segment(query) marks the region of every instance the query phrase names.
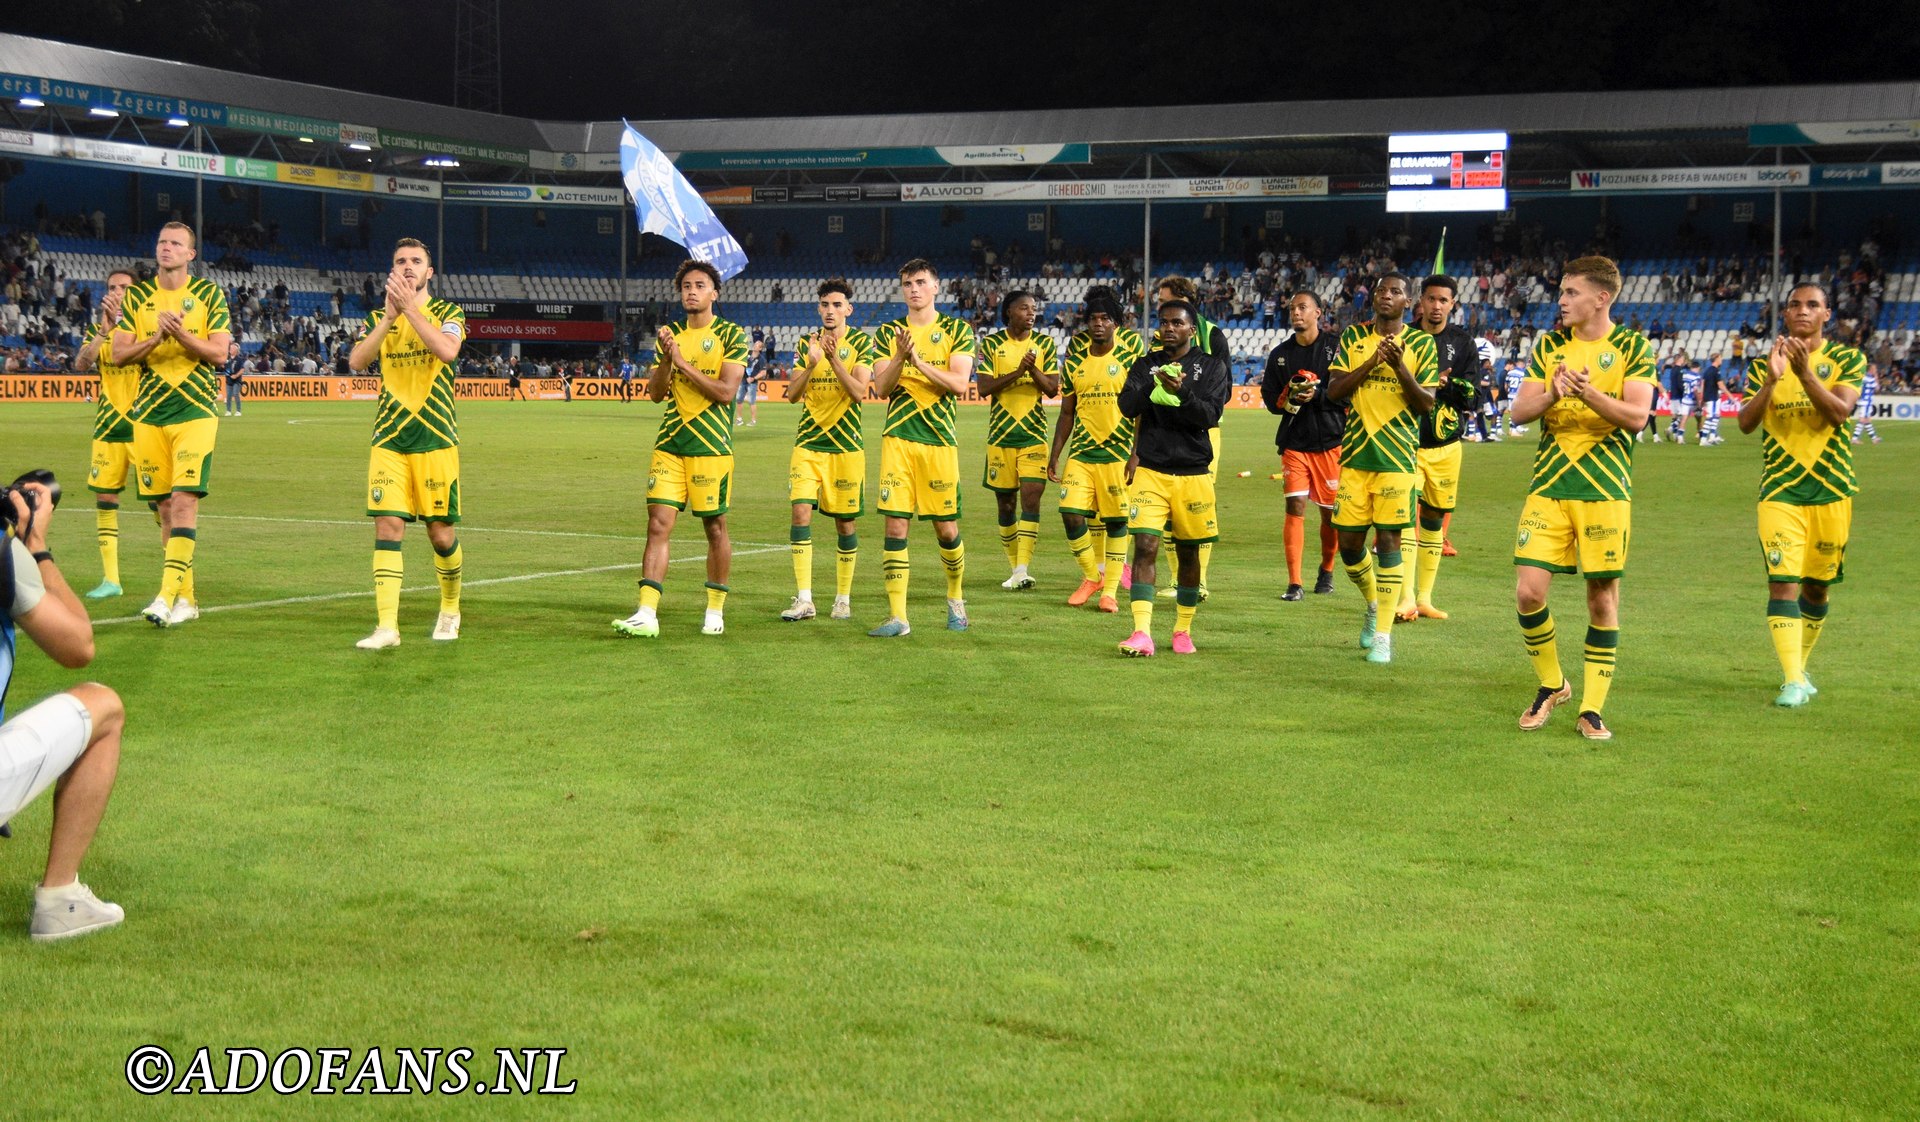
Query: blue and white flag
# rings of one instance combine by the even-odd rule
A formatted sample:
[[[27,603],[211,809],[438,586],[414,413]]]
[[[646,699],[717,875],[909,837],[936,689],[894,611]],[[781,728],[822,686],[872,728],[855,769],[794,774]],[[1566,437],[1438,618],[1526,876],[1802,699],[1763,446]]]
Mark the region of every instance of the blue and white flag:
[[[619,150],[624,184],[634,202],[637,222],[642,232],[655,234],[682,245],[693,259],[713,264],[724,281],[740,274],[748,263],[742,245],[729,233],[706,202],[659,148],[623,120],[625,131]]]

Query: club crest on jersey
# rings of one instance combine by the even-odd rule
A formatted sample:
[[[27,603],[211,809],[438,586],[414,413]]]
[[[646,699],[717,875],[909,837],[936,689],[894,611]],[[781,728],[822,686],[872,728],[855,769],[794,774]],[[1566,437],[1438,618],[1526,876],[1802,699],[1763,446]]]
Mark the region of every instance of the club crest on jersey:
[[[1614,363],[1616,356],[1613,352],[1607,352],[1600,355],[1599,360],[1599,365],[1603,371],[1611,368]]]
[[[837,349],[837,357],[844,361],[848,359],[851,353],[849,348],[842,346]]]
[[[1831,364],[1822,362],[1816,368],[1817,376],[1824,380],[1832,374],[1833,368]]]
[[[931,333],[929,338],[931,343],[937,344],[942,341],[942,334],[937,328]]]
[[[190,296],[183,299],[182,304],[182,309],[183,313],[192,311],[195,306],[195,300]]]
[[[711,337],[702,340],[702,348],[703,352],[712,352],[714,345],[714,341]]]

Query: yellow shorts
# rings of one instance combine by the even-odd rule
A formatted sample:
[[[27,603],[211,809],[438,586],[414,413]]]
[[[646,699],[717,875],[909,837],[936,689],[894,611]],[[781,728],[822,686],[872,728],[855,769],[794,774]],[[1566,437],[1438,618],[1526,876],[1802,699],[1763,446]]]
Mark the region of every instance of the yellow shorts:
[[[1850,532],[1852,500],[1847,498],[1816,505],[1793,505],[1776,502],[1761,502],[1758,506],[1759,537],[1769,581],[1782,583],[1813,582],[1833,585],[1844,580],[1844,555]]]
[[[1130,501],[1124,462],[1097,463],[1069,460],[1063,478],[1058,509],[1063,513],[1099,518],[1104,521],[1115,521],[1128,518]]]
[[[124,489],[133,456],[133,446],[131,442],[109,442],[97,440],[92,441],[88,488],[95,493],[118,493]]]
[[[1222,439],[1220,427],[1214,426],[1208,433],[1211,447],[1212,455],[1208,473],[1208,479],[1217,481],[1218,472],[1221,460]]]
[[[1463,456],[1463,442],[1455,441],[1439,448],[1422,448],[1417,451],[1419,503],[1432,510],[1443,513],[1450,512],[1457,506],[1459,477]]]
[[[1031,482],[1042,483],[1047,482],[1047,464],[1049,448],[1042,443],[1018,448],[993,445],[987,447],[982,483],[985,487],[996,492],[1009,493],[1018,491],[1021,483]]]
[[[924,520],[954,520],[961,515],[957,447],[925,444],[894,437],[883,437],[877,510],[884,516],[900,518],[918,517]]]
[[[655,449],[651,458],[646,496],[647,505],[667,505],[703,518],[724,515],[728,510],[733,456],[684,456]]]
[[[796,447],[790,456],[789,503],[811,505],[823,513],[836,518],[854,518],[864,513],[865,452],[861,451],[831,453]]]
[[[1389,472],[1369,471],[1343,466],[1341,470],[1335,510],[1331,521],[1337,530],[1364,531],[1370,528],[1393,530],[1404,529],[1414,524],[1413,506],[1418,477],[1417,472]]]
[[[1529,494],[1523,506],[1516,539],[1515,564],[1568,574],[1579,572],[1587,580],[1619,578],[1626,568],[1631,522],[1631,503],[1627,501],[1586,501],[1553,499]]]
[[[1167,535],[1177,543],[1207,544],[1218,540],[1214,484],[1208,475],[1169,475],[1140,466],[1129,489],[1129,531],[1134,534]]]
[[[162,426],[134,423],[133,458],[138,471],[138,496],[144,500],[161,500],[176,491],[206,495],[219,420],[209,417]]]
[[[451,523],[461,521],[458,447],[415,453],[404,453],[383,447],[372,448],[369,465],[366,510],[369,517],[391,516],[410,521],[418,519]]]

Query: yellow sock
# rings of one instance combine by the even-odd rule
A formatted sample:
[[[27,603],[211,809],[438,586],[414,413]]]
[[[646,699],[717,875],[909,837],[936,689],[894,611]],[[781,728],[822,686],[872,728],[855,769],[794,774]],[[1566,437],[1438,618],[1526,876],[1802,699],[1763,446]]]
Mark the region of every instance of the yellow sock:
[[[718,612],[723,611],[725,603],[729,590],[729,586],[709,581],[705,585],[707,593],[707,610]]]
[[[852,590],[858,554],[858,534],[850,534],[837,536],[837,549],[835,561],[836,581],[836,598],[849,598]]]
[[[1416,606],[1416,584],[1415,577],[1419,555],[1419,546],[1417,539],[1401,554],[1403,568],[1399,596],[1393,601],[1400,612],[1412,611]],[[1383,595],[1383,603],[1387,599]]]
[[[946,579],[946,594],[949,599],[959,600],[964,598],[965,549],[963,541],[956,536],[951,544],[940,544],[939,552]]]
[[[661,598],[662,587],[659,583],[649,580],[643,579],[639,582],[638,607],[643,610],[656,612]]]
[[[1376,623],[1376,634],[1390,635],[1406,572],[1406,565],[1403,553],[1397,550],[1380,554],[1375,582],[1380,609]]]
[[[1125,522],[1108,525],[1105,555],[1105,572],[1103,578],[1102,596],[1116,598],[1124,571],[1129,537]]]
[[[440,589],[440,612],[458,614],[460,610],[463,558],[463,550],[457,539],[444,554],[438,547],[434,547],[436,575]]]
[[[1590,626],[1587,631],[1584,659],[1585,669],[1582,695],[1578,711],[1601,713],[1609,691],[1614,672],[1619,632],[1617,628],[1603,628]]]
[[[1186,632],[1190,634],[1199,603],[1198,588],[1176,587],[1176,622],[1174,628],[1175,633]]]
[[[165,557],[162,582],[159,595],[169,605],[175,602],[181,594],[194,555],[196,543],[196,531],[188,529],[173,529],[165,544]]]
[[[1037,512],[1030,517],[1023,512],[1016,526],[1016,537],[1015,566],[1023,569],[1029,565],[1037,546],[1039,521]]]
[[[1438,527],[1432,529],[1422,526],[1418,532],[1418,558],[1415,585],[1415,599],[1419,605],[1431,606],[1433,592],[1442,558],[1444,530]]]
[[[812,557],[813,551],[810,526],[791,526],[790,531],[790,554],[797,595],[810,599],[812,584]]]
[[[1200,572],[1200,588],[1208,587],[1208,577],[1211,556],[1213,549],[1213,543],[1200,544],[1198,549]]]
[[[1805,668],[1802,634],[1803,626],[1800,605],[1794,600],[1768,599],[1767,616],[1770,636],[1783,672],[1783,683],[1797,682],[1804,676]]]
[[[404,567],[401,541],[376,540],[373,553],[373,576],[378,628],[396,630]]]
[[[1806,668],[1828,615],[1830,603],[1813,604],[1803,596],[1798,600],[1801,622],[1801,659],[1802,677],[1806,675]]]
[[[1135,631],[1151,633],[1151,624],[1154,611],[1154,585],[1145,583],[1136,582],[1130,586],[1130,608]]]
[[[1000,540],[1010,568],[1018,566],[1018,529],[1013,515],[1005,515],[999,527]]]
[[[197,596],[195,584],[195,570],[193,562],[190,557],[182,580],[179,598],[191,604],[197,604]]]
[[[1558,662],[1556,633],[1549,609],[1544,606],[1536,613],[1520,613],[1519,620],[1528,656],[1543,687],[1557,689],[1566,682]]]
[[[1358,563],[1345,563],[1345,571],[1362,596],[1364,602],[1375,605],[1379,600],[1376,576],[1371,553],[1366,553]]]
[[[119,509],[117,505],[97,504],[96,513],[96,529],[103,570],[103,580],[107,583],[120,584],[120,575],[118,551],[119,537]]]
[[[908,586],[910,573],[908,544],[906,539],[888,537],[883,541],[883,581],[888,602],[890,617],[902,620],[906,620]]]
[[[1078,566],[1085,581],[1092,581],[1099,579],[1097,562],[1095,554],[1095,539],[1088,526],[1082,525],[1077,537],[1070,530],[1067,540],[1070,553]]]

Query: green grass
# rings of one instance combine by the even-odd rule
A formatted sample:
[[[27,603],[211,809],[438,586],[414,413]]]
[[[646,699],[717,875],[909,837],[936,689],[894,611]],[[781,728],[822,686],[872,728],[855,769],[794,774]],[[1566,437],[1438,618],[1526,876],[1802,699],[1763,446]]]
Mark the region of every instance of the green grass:
[[[1454,618],[1402,628],[1391,668],[1362,662],[1355,593],[1279,603],[1281,499],[1267,416],[1229,416],[1219,545],[1194,659],[1121,660],[1124,619],[1061,606],[1075,575],[1048,499],[1034,593],[1007,594],[989,495],[974,486],[985,412],[962,410],[972,633],[940,630],[942,584],[929,530],[914,530],[913,637],[883,644],[860,634],[883,615],[876,520],[864,520],[855,624],[777,622],[791,592],[783,489],[792,413],[773,405],[739,439],[727,636],[700,637],[700,563],[673,565],[657,643],[620,639],[607,622],[630,611],[637,568],[485,585],[501,578],[639,563],[651,406],[465,404],[466,636],[432,644],[433,577],[423,534],[409,536],[402,649],[373,655],[351,647],[371,626],[370,531],[361,515],[367,408],[260,404],[224,427],[195,573],[209,608],[342,593],[349,598],[220,611],[175,632],[109,622],[91,674],[123,692],[131,715],[119,787],[82,877],[129,912],[123,928],[55,948],[26,941],[27,890],[43,859],[49,801],[24,811],[0,852],[0,1117],[312,1116],[654,1118],[1894,1118],[1913,1111],[1920,928],[1912,583],[1920,430],[1891,424],[1858,456],[1863,480],[1847,577],[1813,667],[1823,693],[1806,711],[1778,712],[1754,532],[1755,444],[1642,447],[1611,744],[1589,746],[1564,712],[1537,735],[1513,727],[1534,686],[1513,618],[1510,543],[1531,456],[1523,441],[1471,448],[1438,601]],[[478,1097],[140,1099],[124,1083],[127,1053],[147,1042],[171,1048],[564,1046],[576,1096],[516,1106]],[[99,577],[83,491],[88,408],[14,405],[0,422],[7,472],[46,463],[70,482],[54,545],[76,586]],[[133,615],[158,585],[158,536],[125,518],[126,595],[96,617]],[[16,708],[76,678],[29,653],[13,686]],[[1577,673],[1580,589],[1563,579],[1554,593],[1567,667]],[[701,555],[698,527],[682,525],[676,557]],[[831,589],[831,547],[817,549],[818,587]]]

